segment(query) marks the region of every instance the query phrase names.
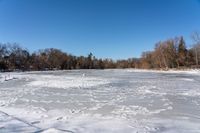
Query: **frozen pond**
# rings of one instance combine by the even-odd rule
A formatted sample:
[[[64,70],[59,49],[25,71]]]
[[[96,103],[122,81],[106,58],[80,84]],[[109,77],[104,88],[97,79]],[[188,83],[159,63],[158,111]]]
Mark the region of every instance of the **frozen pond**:
[[[184,133],[195,133],[200,132],[200,72],[162,72],[130,70],[81,70],[65,71],[43,72],[13,73],[0,73],[0,132],[59,132],[82,133],[104,133],[108,132],[121,133],[152,133],[156,132],[171,133],[179,132]]]

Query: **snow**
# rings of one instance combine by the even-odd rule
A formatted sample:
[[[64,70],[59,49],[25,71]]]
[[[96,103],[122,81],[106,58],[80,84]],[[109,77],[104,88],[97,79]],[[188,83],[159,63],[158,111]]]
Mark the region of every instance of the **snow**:
[[[85,78],[84,76],[74,77],[58,76],[54,76],[53,78],[50,74],[50,76],[40,76],[40,81],[38,80],[34,81],[27,85],[30,85],[28,86],[41,87],[46,87],[61,88],[78,87],[88,87],[95,86],[103,84],[104,84],[108,83],[102,79],[96,78]],[[37,76],[38,75],[34,75],[35,79]],[[33,78],[33,75],[32,76]]]
[[[199,113],[200,107],[200,73],[198,70],[178,71],[155,71],[149,70],[123,69],[111,70],[83,70],[63,71],[41,72],[11,73],[0,73],[0,132],[31,132],[58,133],[62,132],[81,133],[119,133],[124,132],[129,133],[133,133],[137,132],[142,133],[156,132],[171,133],[179,132],[186,133],[195,133],[200,132],[200,117]],[[7,80],[4,79],[6,75]]]

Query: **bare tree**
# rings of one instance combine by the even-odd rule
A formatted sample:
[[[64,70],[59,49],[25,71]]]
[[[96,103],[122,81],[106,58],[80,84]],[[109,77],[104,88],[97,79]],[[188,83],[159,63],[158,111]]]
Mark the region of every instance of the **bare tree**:
[[[192,39],[194,42],[193,48],[195,56],[196,65],[198,66],[199,64],[199,60],[200,56],[199,58],[200,54],[200,34],[198,32],[194,32],[191,37],[192,37]]]

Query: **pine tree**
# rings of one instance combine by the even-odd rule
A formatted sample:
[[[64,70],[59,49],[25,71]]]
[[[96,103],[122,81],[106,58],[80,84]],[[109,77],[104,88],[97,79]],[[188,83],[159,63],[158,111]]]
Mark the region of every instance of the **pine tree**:
[[[178,58],[179,66],[184,66],[188,63],[186,62],[187,60],[187,51],[184,39],[182,38],[184,37],[180,37],[178,48]]]

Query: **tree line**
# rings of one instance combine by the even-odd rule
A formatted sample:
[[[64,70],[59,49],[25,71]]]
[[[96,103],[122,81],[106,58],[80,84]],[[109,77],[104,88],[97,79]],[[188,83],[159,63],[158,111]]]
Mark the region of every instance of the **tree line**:
[[[190,48],[187,48],[183,37],[178,37],[164,41],[159,41],[161,42],[156,43],[154,51],[149,51],[143,52],[141,58],[132,58],[121,60],[117,60],[96,58],[91,52],[88,56],[75,56],[54,48],[41,49],[35,52],[31,53],[25,48],[22,47],[15,43],[12,44],[8,43],[4,44],[0,42],[0,71],[14,71],[47,70],[56,70],[79,69],[102,69],[125,68],[131,68],[154,69],[168,69],[175,68],[179,69],[188,68],[200,68],[200,37],[198,33],[194,33],[192,37],[194,41],[194,45]]]
[[[156,44],[154,50],[152,51],[143,52],[140,61],[141,68],[150,69],[177,69],[196,68],[200,68],[200,37],[198,33],[194,33],[192,36],[194,43],[191,47],[192,48],[187,48],[183,37],[176,37],[172,39],[169,39],[165,41],[161,41],[157,43]]]
[[[16,43],[12,44],[8,43],[4,44],[0,43],[0,71],[20,71],[41,70],[57,70],[78,69],[96,69],[117,68],[129,68],[134,67],[133,61],[134,63],[136,59],[121,60],[114,61],[111,59],[99,59],[95,57],[92,53],[88,54],[88,56],[75,56],[54,48],[41,49],[33,53],[31,53],[25,48],[23,48],[17,44]]]

